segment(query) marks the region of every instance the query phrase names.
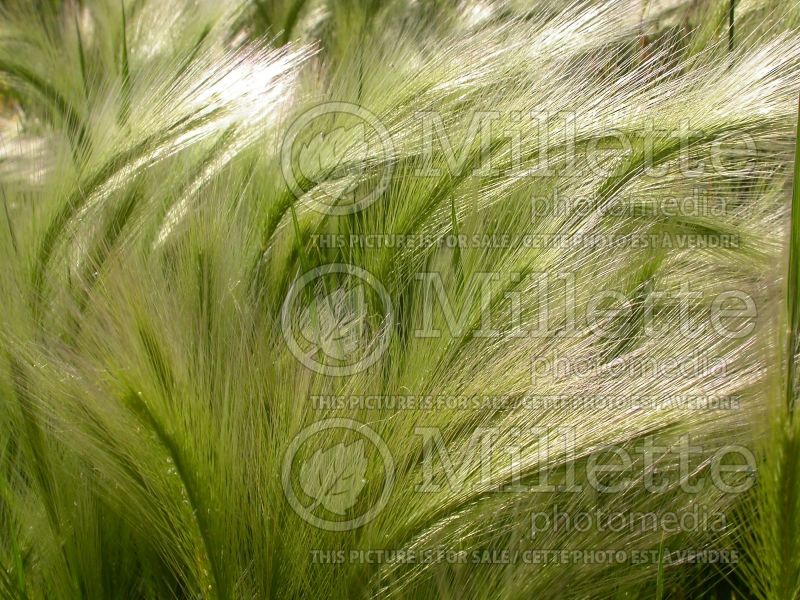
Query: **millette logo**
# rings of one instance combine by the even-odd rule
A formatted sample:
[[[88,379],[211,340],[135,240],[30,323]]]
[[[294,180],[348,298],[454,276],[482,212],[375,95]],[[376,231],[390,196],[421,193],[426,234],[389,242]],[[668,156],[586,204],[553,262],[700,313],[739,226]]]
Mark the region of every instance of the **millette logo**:
[[[302,113],[290,126],[283,140],[281,151],[281,168],[284,179],[293,195],[314,210],[331,215],[343,215],[355,213],[369,206],[385,191],[392,177],[394,148],[390,135],[377,116],[365,108],[346,102],[325,102]]]
[[[292,441],[284,456],[282,475],[283,490],[294,511],[307,523],[328,531],[346,531],[358,528],[374,519],[388,502],[394,483],[394,463],[389,449],[377,433],[368,426],[352,419],[334,418],[315,423],[301,431]]]
[[[281,320],[283,336],[292,354],[304,365],[315,372],[330,376],[348,376],[367,368],[379,360],[389,343],[393,324],[393,304],[385,287],[369,271],[347,264],[329,264],[309,271],[296,280],[289,290],[282,307]]]

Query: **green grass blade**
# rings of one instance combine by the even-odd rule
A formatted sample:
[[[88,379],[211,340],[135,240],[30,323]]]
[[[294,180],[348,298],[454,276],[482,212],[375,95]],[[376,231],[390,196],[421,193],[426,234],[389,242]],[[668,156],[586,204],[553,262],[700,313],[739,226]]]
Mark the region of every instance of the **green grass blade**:
[[[786,383],[786,405],[790,412],[790,418],[793,413],[796,400],[796,358],[798,338],[800,331],[800,297],[798,297],[798,284],[800,264],[800,108],[798,116],[794,166],[794,177],[790,216],[789,257],[786,298],[788,310],[788,330],[787,359],[788,365]]]

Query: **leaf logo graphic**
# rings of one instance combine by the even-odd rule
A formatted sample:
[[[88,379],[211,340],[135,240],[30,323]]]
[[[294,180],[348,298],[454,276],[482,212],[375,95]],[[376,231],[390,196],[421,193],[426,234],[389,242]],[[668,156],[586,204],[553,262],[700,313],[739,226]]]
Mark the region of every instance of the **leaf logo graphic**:
[[[302,336],[314,345],[312,352],[322,351],[326,356],[343,362],[357,350],[364,331],[367,314],[364,288],[362,284],[349,290],[338,288],[326,297],[319,297],[307,308],[302,313],[300,319]]]
[[[364,477],[367,467],[367,459],[364,452],[364,440],[359,440],[347,446],[342,442],[326,450],[319,449],[302,465],[299,478],[300,485],[304,492],[316,501],[307,509],[311,512],[320,505],[329,511],[338,515],[343,515],[355,505],[358,496],[365,486],[366,481]]]
[[[349,418],[330,418],[310,424],[295,435],[285,450],[281,467],[281,482],[286,499],[295,513],[307,523],[326,531],[353,531],[374,520],[389,503],[395,480],[395,465],[392,453],[383,438],[367,424]],[[376,484],[367,498],[360,498],[367,483],[365,479],[368,463],[365,451],[368,445],[370,449],[369,462],[375,466],[374,475],[371,470],[370,483]],[[331,431],[342,430],[358,436],[346,438],[331,438]],[[377,475],[382,466],[383,476]],[[359,440],[350,443],[344,440]]]
[[[283,337],[295,358],[314,372],[336,377],[350,376],[371,366],[381,359],[388,347],[394,325],[394,310],[392,300],[383,284],[370,272],[350,264],[336,263],[319,266],[305,273],[292,283],[281,308],[281,328]],[[328,280],[330,286],[323,286],[321,278],[335,274],[347,275],[334,281]]]
[[[323,102],[303,112],[292,122],[281,143],[280,158],[281,173],[292,194],[315,211],[328,215],[348,215],[362,210],[380,198],[391,182],[395,167],[395,150],[392,136],[378,117],[365,107],[346,102]]]
[[[367,150],[366,127],[362,122],[350,128],[338,127],[327,133],[321,132],[312,138],[309,143],[301,145],[298,157],[298,167],[303,176],[313,183],[318,184],[327,180],[332,173],[336,173],[345,161],[358,166],[359,173],[363,172]],[[357,155],[353,151],[357,148],[361,150]]]

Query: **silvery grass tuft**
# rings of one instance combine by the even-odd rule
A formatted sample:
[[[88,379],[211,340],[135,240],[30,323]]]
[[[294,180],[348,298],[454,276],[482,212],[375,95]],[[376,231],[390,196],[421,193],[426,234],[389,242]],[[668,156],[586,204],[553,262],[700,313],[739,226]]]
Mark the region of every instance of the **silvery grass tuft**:
[[[800,70],[800,4],[781,0],[539,1],[209,0],[0,1],[0,231],[3,356],[0,387],[0,594],[10,598],[534,598],[697,597],[721,581],[740,594],[779,600],[800,596],[798,421],[792,408],[797,294],[788,248],[800,237],[792,195]],[[647,515],[681,516],[714,514],[714,526],[641,526]],[[623,527],[577,526],[557,516],[602,513],[625,518]],[[732,447],[751,454],[755,470],[720,462]],[[711,549],[739,560],[701,565],[691,556]],[[736,399],[727,409],[698,408],[686,398]],[[535,552],[564,550],[568,559],[534,561]],[[626,560],[588,560],[584,551],[609,552]],[[703,210],[664,210],[687,197]],[[701,368],[675,368],[687,356]]]

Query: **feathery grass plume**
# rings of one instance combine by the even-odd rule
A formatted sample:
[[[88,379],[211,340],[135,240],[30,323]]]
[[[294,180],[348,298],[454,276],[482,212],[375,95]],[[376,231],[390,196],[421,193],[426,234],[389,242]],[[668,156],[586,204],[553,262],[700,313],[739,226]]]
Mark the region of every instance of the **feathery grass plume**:
[[[766,599],[779,598],[797,598],[800,594],[800,565],[797,548],[798,470],[798,421],[796,417],[797,381],[798,292],[797,288],[800,203],[800,137],[798,135],[795,150],[791,213],[788,241],[788,272],[786,280],[786,310],[783,316],[787,343],[776,345],[776,362],[786,362],[786,376],[781,380],[776,380],[770,404],[769,428],[760,443],[760,483],[741,508],[750,525],[744,529],[743,546],[747,554],[741,570],[750,590],[755,597]],[[800,113],[797,126],[800,133]]]
[[[779,355],[785,312],[783,260],[800,81],[798,6],[763,0],[738,1],[733,48],[717,1],[450,2],[136,0],[0,4],[0,80],[19,105],[18,124],[0,132],[3,365],[0,386],[0,591],[10,598],[441,598],[606,598],[668,594],[702,553],[756,548],[757,562],[717,564],[716,579],[743,577],[765,598],[796,597],[797,555],[790,535],[796,484],[790,473],[794,436],[772,423],[784,373]],[[760,443],[759,479],[728,459]],[[697,407],[701,399],[734,401],[726,411]]]

